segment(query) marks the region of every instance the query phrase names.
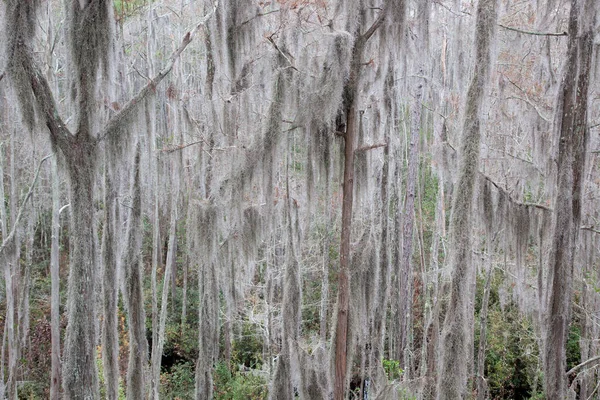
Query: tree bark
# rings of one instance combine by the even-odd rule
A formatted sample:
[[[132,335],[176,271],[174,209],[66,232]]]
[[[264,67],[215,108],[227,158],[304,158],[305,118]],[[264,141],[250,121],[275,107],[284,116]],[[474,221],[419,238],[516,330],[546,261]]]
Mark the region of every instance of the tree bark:
[[[557,166],[557,196],[554,211],[549,267],[552,278],[549,290],[547,326],[545,337],[544,375],[546,398],[566,398],[566,343],[568,335],[570,318],[575,247],[578,242],[581,218],[581,204],[586,152],[589,130],[587,123],[587,107],[590,69],[591,65],[594,30],[593,24],[597,10],[596,2],[591,0],[573,0],[570,11],[568,57],[560,93],[558,123],[559,144]]]
[[[60,184],[59,179],[57,153],[52,159],[52,220],[51,243],[51,263],[50,267],[51,271],[51,372],[50,395],[50,400],[58,400],[60,396],[61,368],[60,333],[60,265],[59,261],[60,251]]]
[[[177,173],[173,174],[174,183],[172,189],[170,223],[167,258],[164,272],[160,313],[158,324],[157,341],[153,342],[152,357],[152,392],[151,399],[159,399],[160,372],[165,336],[166,321],[167,317],[169,292],[171,276],[174,269],[173,265],[176,259],[176,254],[177,242],[176,231],[178,219],[178,212],[179,186]]]
[[[109,140],[105,151],[104,192],[104,219],[102,239],[103,285],[103,312],[101,341],[102,345],[102,357],[104,376],[104,382],[107,400],[116,400],[118,396],[118,385],[119,377],[118,360],[119,356],[117,311],[118,283],[117,258],[117,233],[115,229],[116,196],[113,177],[115,160],[113,155],[116,150],[113,140]]]
[[[400,342],[397,350],[401,368],[405,371],[405,379],[411,379],[412,369],[411,357],[412,351],[412,325],[413,283],[413,271],[412,262],[414,223],[415,217],[415,186],[417,178],[419,159],[419,146],[421,122],[421,101],[423,88],[421,82],[416,86],[415,99],[412,112],[411,131],[409,146],[408,174],[406,180],[404,217],[403,236],[402,259],[399,292],[401,300],[401,306],[399,310],[400,330]]]
[[[357,36],[355,40],[350,63],[350,75],[344,91],[345,103],[345,112],[347,116],[344,149],[344,162],[341,239],[340,250],[340,267],[338,281],[338,293],[337,316],[335,339],[335,363],[334,400],[343,400],[345,396],[347,375],[347,354],[348,316],[350,293],[349,272],[350,258],[350,241],[352,217],[354,174],[354,160],[355,144],[358,132],[357,113],[360,72],[365,45],[374,33],[382,24],[387,8],[380,12],[379,17],[365,33]]]
[[[471,235],[474,186],[477,178],[479,161],[479,149],[481,136],[480,127],[480,112],[485,93],[485,87],[490,67],[490,53],[496,21],[496,0],[480,0],[477,7],[476,31],[475,40],[476,45],[475,72],[467,94],[457,185],[460,190],[456,190],[450,224],[450,248],[451,286],[450,298],[443,326],[441,341],[441,362],[437,385],[437,399],[466,399],[468,374],[467,365],[469,357],[469,331],[473,326],[468,326],[470,318],[468,314],[468,304],[471,294],[474,271],[471,260],[472,242]]]
[[[141,213],[140,149],[138,144],[135,155],[132,191],[132,207],[128,225],[125,251],[122,264],[125,270],[125,299],[128,315],[129,337],[129,356],[127,372],[127,389],[126,394],[128,400],[143,400],[146,386],[146,375],[148,351],[148,345],[146,337],[146,318],[144,306],[143,285],[143,272],[141,255],[143,223]]]

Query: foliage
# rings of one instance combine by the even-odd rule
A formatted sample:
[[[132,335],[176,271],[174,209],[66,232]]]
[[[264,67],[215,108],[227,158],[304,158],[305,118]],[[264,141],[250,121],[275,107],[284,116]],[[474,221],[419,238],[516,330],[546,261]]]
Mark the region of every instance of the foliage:
[[[170,367],[170,372],[163,372],[161,375],[161,386],[160,384],[161,397],[175,400],[180,399],[190,399],[194,397],[195,383],[194,363],[186,361],[185,362],[179,362]]]
[[[400,378],[404,372],[402,368],[400,368],[400,364],[398,360],[383,359],[383,367],[389,380],[395,380]]]
[[[251,369],[259,369],[262,367],[263,361],[262,357],[263,347],[262,337],[255,325],[249,322],[242,322],[241,335],[234,340],[232,344],[232,360],[235,364],[242,365],[246,368]]]
[[[215,400],[259,400],[266,399],[268,393],[267,384],[264,378],[251,370],[246,372],[238,371],[232,372],[225,363],[218,363],[215,368],[214,376],[215,396]]]
[[[487,380],[491,399],[527,399],[534,395],[538,387],[542,384],[543,380],[540,376],[542,368],[537,340],[531,319],[519,314],[518,308],[512,302],[501,309],[498,299],[499,276],[495,278],[490,297],[487,325],[485,375]],[[480,331],[476,331],[477,337]]]

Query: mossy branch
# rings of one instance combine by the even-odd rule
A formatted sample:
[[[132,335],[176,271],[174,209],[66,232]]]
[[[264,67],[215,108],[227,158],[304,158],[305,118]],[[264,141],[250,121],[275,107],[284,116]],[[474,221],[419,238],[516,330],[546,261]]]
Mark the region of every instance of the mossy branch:
[[[96,137],[99,142],[108,136],[117,135],[123,125],[126,121],[137,109],[139,105],[143,104],[143,101],[149,94],[154,93],[157,86],[171,71],[175,63],[179,58],[183,52],[192,41],[197,31],[208,22],[211,16],[215,13],[218,6],[218,1],[214,2],[213,9],[198,22],[195,27],[185,34],[178,48],[172,54],[169,58],[167,63],[157,75],[152,79],[130,100],[123,107],[120,111],[111,117],[100,134]]]

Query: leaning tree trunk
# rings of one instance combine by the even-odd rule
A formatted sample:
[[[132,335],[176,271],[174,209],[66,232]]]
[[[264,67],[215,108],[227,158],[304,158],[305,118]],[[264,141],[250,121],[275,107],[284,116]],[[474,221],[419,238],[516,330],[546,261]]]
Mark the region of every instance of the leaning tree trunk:
[[[548,313],[545,339],[544,374],[546,397],[550,399],[566,398],[566,342],[569,329],[575,247],[578,241],[581,217],[581,204],[586,151],[589,132],[587,124],[587,108],[589,81],[594,33],[593,31],[597,6],[595,0],[573,0],[570,11],[568,57],[560,93],[558,122],[559,146],[557,165],[557,194],[553,223],[553,234],[549,262],[549,267],[552,278],[549,288]]]
[[[496,21],[496,0],[480,0],[477,8],[476,31],[475,39],[476,47],[475,72],[467,94],[459,167],[456,196],[454,200],[450,225],[450,246],[451,288],[450,298],[443,326],[441,341],[441,362],[437,385],[437,399],[462,399],[466,397],[468,376],[467,365],[469,354],[469,330],[473,328],[468,325],[470,318],[468,313],[472,279],[474,272],[471,260],[472,242],[471,235],[474,186],[477,177],[479,160],[479,149],[481,136],[480,127],[480,112],[485,93],[485,86],[490,66],[490,53]]]

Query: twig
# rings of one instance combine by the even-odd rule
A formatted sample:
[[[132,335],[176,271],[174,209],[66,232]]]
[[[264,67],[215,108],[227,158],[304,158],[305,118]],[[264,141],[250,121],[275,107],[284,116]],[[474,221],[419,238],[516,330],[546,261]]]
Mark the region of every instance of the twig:
[[[252,17],[242,22],[239,26],[241,27],[255,19],[264,16],[266,16],[270,14],[275,13],[281,11],[278,9],[274,10],[272,10],[267,12],[261,13],[259,13]]]
[[[160,152],[170,153],[198,144],[203,143],[207,143],[203,140],[202,140],[194,142],[170,147],[159,149]]]
[[[513,31],[519,33],[532,35],[539,36],[568,36],[567,32],[558,33],[548,32],[540,32],[524,30],[518,28],[512,27],[507,26],[502,24],[497,25],[507,30]]]
[[[12,228],[10,232],[4,240],[0,246],[0,256],[4,250],[10,243],[14,238],[16,230],[20,221],[22,217],[25,206],[28,201],[31,197],[41,170],[42,165],[46,160],[55,154],[51,154],[44,157],[39,163],[34,176],[33,180],[25,197],[20,207]]]
[[[157,85],[167,76],[182,53],[191,42],[199,28],[204,26],[210,18],[216,11],[218,4],[218,0],[213,4],[213,9],[198,22],[194,28],[186,33],[177,49],[173,52],[164,68],[151,80],[117,113],[109,119],[102,132],[97,136],[97,140],[101,141],[109,135],[115,134],[125,119],[129,117],[134,112],[138,105],[142,103],[146,96],[155,91]]]
[[[380,143],[364,146],[360,147],[355,150],[355,153],[360,152],[362,152],[378,148],[387,146],[387,143],[383,142],[385,143]]]

